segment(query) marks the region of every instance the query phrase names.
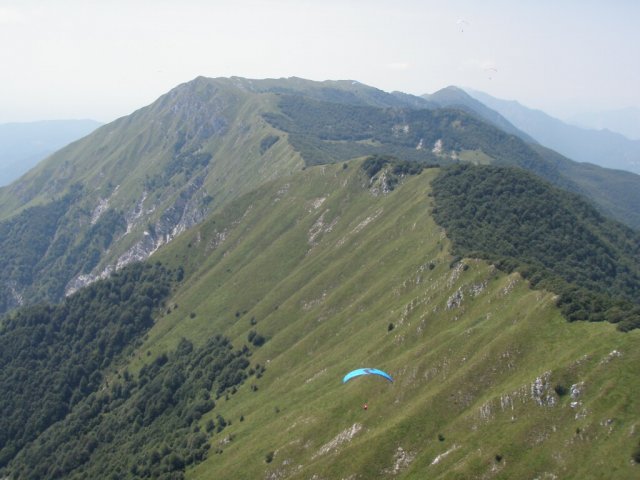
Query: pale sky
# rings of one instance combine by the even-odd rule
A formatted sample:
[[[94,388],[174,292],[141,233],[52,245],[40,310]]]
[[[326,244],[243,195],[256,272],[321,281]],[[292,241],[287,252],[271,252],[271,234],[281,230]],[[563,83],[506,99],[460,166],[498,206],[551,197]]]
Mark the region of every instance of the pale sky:
[[[88,118],[107,122],[141,108],[179,84],[199,76],[220,77],[276,78],[294,76],[317,80],[353,79],[386,91],[396,90],[418,95],[452,85],[472,88],[565,118],[574,113],[640,105],[640,0],[629,0],[287,0],[0,0],[0,123],[69,118]]]

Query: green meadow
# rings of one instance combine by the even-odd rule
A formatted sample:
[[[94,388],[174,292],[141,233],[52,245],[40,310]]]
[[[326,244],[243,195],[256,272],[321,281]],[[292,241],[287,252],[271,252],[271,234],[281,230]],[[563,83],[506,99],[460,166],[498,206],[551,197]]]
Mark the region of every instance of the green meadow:
[[[394,190],[383,194],[381,175],[369,180],[356,162],[308,168],[292,177],[276,180],[239,199],[153,257],[170,265],[183,265],[187,277],[127,367],[133,371],[186,338],[198,345],[217,332],[230,337],[237,348],[247,344],[253,331],[267,340],[253,351],[251,363],[265,368],[263,375],[249,377],[240,388],[222,398],[200,423],[221,414],[232,422],[212,439],[208,458],[186,472],[187,478],[631,478],[639,473],[633,455],[639,445],[639,384],[637,377],[639,331],[620,333],[610,324],[565,321],[551,292],[531,289],[518,273],[504,274],[486,262],[468,258],[453,263],[448,238],[432,217],[433,200],[430,183],[437,174],[436,168],[402,180]],[[343,374],[360,367],[379,367],[394,376],[393,384],[374,376],[360,377],[342,385]]]

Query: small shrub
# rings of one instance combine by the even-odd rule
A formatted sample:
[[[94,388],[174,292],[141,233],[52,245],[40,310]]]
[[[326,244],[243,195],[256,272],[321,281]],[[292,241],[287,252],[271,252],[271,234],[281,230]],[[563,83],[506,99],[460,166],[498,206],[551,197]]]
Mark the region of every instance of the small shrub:
[[[268,135],[261,140],[260,145],[260,151],[261,155],[265,153],[268,150],[278,141],[280,137],[278,136],[272,135]]]
[[[388,332],[391,332],[395,327],[393,323],[389,323],[388,328],[387,327]]]
[[[632,456],[633,460],[638,464],[640,464],[640,443],[639,443],[634,452]]]
[[[445,438],[443,434],[439,433],[438,436],[438,440],[442,442],[446,439]]]
[[[211,419],[209,420],[208,420],[206,424],[205,429],[207,433],[211,433],[215,428],[215,422]]]
[[[273,460],[274,456],[274,452],[272,450],[265,455],[265,462],[267,463],[271,463]]]
[[[263,345],[266,341],[266,339],[265,337],[261,335],[256,333],[251,341],[253,345],[259,347]]]
[[[555,385],[554,390],[558,396],[562,397],[568,393],[568,390],[564,385],[560,384],[556,384],[556,387]]]

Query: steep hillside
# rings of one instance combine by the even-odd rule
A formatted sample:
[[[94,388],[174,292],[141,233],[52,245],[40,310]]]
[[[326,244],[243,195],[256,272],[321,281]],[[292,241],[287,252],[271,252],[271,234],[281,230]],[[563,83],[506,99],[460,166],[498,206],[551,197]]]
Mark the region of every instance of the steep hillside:
[[[535,140],[527,134],[513,126],[510,122],[496,111],[488,107],[468,94],[463,90],[454,86],[449,86],[431,94],[422,95],[423,98],[438,105],[440,108],[458,108],[470,113],[474,113],[507,133],[518,136],[525,141],[531,143],[535,143]]]
[[[384,92],[353,81],[314,82],[302,79],[252,80],[237,78],[208,79],[200,77],[169,92],[150,105],[101,128],[85,138],[62,149],[12,185],[0,189],[0,312],[42,300],[55,301],[131,262],[144,259],[188,229],[196,225],[234,199],[272,179],[284,177],[307,166],[342,162],[363,155],[392,155],[422,164],[489,163],[522,167],[566,189],[586,194],[604,211],[637,228],[640,218],[633,201],[640,193],[640,186],[629,195],[611,188],[614,183],[601,181],[605,173],[582,172],[574,163],[539,146],[528,143],[484,121],[480,116],[455,109],[433,109],[434,104],[418,97]],[[614,184],[634,186],[638,179]]]
[[[8,258],[3,264],[0,294],[4,309],[41,300],[56,300],[130,262],[147,258],[151,253],[183,231],[203,220],[207,214],[233,198],[271,178],[286,174],[302,166],[301,160],[277,131],[262,119],[261,112],[273,108],[271,95],[250,94],[232,84],[200,78],[176,88],[149,106],[103,127],[81,140],[59,151],[15,183],[0,190],[0,214],[5,220],[0,226],[0,235],[6,255],[27,245],[32,245],[33,254]],[[50,218],[48,225],[33,225],[34,218]],[[37,230],[42,234],[31,239],[25,232]]]
[[[637,378],[640,332],[620,333],[607,323],[566,322],[555,304],[557,297],[543,290],[532,291],[518,273],[505,274],[483,261],[467,258],[454,261],[448,240],[429,212],[435,207],[430,184],[439,172],[435,169],[396,178],[388,165],[369,176],[359,162],[310,167],[289,178],[275,180],[228,204],[225,208],[156,253],[153,258],[172,268],[183,266],[184,280],[136,351],[110,373],[104,390],[19,453],[3,474],[21,471],[21,479],[56,468],[57,451],[69,457],[67,478],[88,478],[93,473],[138,479],[154,470],[159,478],[240,478],[633,478],[638,472],[640,385]],[[216,334],[230,338],[235,352],[250,351],[251,365],[241,383],[226,391],[213,382],[207,391],[216,402],[189,412],[189,406],[206,400],[195,377]],[[378,367],[392,374],[394,382],[364,376],[342,385],[342,375],[357,367]],[[164,421],[177,428],[164,445],[154,434]],[[119,426],[117,419],[126,411],[134,418],[140,408],[140,426]]]
[[[439,95],[433,94],[445,104],[455,108],[429,109],[404,108],[384,109],[363,105],[341,105],[303,96],[282,95],[279,100],[279,113],[265,113],[265,118],[275,127],[286,132],[291,143],[309,165],[343,161],[360,155],[391,154],[403,159],[424,163],[445,165],[460,162],[517,166],[526,169],[564,189],[578,193],[589,199],[604,213],[636,229],[640,227],[640,214],[634,205],[640,202],[640,176],[575,162],[537,143],[530,143],[522,132],[513,136],[496,127],[506,122],[496,120],[496,113],[468,97],[463,109],[447,95],[445,100]]]
[[[340,105],[299,96],[286,95],[279,98],[280,114],[266,114],[265,118],[275,127],[287,132],[291,142],[309,165],[337,162],[368,154],[391,154],[403,159],[423,163],[451,164],[460,161],[475,163],[495,162],[500,164],[520,166],[567,188],[571,187],[571,182],[560,175],[554,163],[548,161],[520,139],[489,124],[476,115],[470,115],[460,110],[444,109],[433,110],[421,109],[382,109],[368,106]]]
[[[64,418],[88,396],[100,388],[107,369],[123,351],[131,350],[141,337],[153,324],[152,313],[169,294],[176,275],[158,265],[136,264],[125,269],[113,277],[82,291],[56,306],[42,305],[26,308],[3,320],[0,326],[0,384],[4,393],[0,401],[0,468],[27,444],[35,439],[51,426]]]
[[[91,135],[61,150],[21,179],[0,191],[0,240],[3,246],[0,280],[0,312],[42,300],[54,301],[133,261],[142,260],[230,200],[269,180],[302,168],[303,160],[288,141],[287,134],[274,128],[265,119],[263,115],[279,113],[277,97],[284,93],[332,101],[336,106],[371,105],[379,107],[403,107],[409,104],[396,96],[353,81],[314,82],[302,79],[252,80],[237,78],[206,79],[201,77],[177,87],[150,105],[99,129]]]
[[[507,271],[518,270],[534,285],[550,290],[560,295],[559,304],[569,320],[606,320],[616,323],[622,331],[640,327],[640,234],[633,230],[602,215],[581,197],[555,188],[532,175],[518,170],[486,166],[478,167],[462,166],[446,170],[433,184],[437,207],[434,213],[439,224],[445,227],[458,255],[478,257],[492,261]]]
[[[594,164],[573,162],[553,151],[541,146],[535,146],[547,158],[555,163],[564,177],[572,179],[577,188],[577,192],[594,202],[603,213],[636,229],[640,230],[640,211],[636,206],[640,204],[640,176],[627,171],[604,168]]]
[[[514,134],[529,144],[531,148],[548,163],[554,165],[553,171],[568,182],[558,185],[589,198],[605,214],[636,229],[640,228],[640,212],[634,207],[640,203],[640,176],[628,172],[638,172],[634,165],[637,161],[633,159],[639,150],[627,140],[608,132],[600,132],[584,130],[569,126],[541,112],[528,109],[515,102],[509,102],[493,98],[480,92],[471,92],[474,98],[457,87],[448,87],[430,95],[422,96],[442,107],[459,108],[477,115],[506,132]],[[542,175],[545,179],[555,181],[551,177]],[[536,173],[535,169],[528,168]]]

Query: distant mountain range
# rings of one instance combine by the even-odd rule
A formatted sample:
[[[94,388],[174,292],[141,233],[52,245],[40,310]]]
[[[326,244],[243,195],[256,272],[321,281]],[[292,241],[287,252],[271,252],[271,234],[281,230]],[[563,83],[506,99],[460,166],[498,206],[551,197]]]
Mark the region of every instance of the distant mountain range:
[[[528,108],[515,101],[502,100],[481,92],[469,90],[468,93],[488,107],[498,112],[511,123],[540,143],[577,162],[587,162],[608,168],[626,170],[640,175],[640,140],[632,140],[614,131],[583,128],[568,124],[541,111]],[[637,128],[631,120],[629,126],[633,128]],[[633,119],[633,112],[629,118]]]
[[[70,143],[90,133],[103,124],[92,120],[52,120],[32,122],[0,124],[0,186],[7,185],[35,166],[43,158]]]
[[[605,129],[622,134],[628,138],[634,140],[640,140],[640,108],[634,107],[628,107],[622,109],[583,113],[574,115],[566,119],[568,123],[576,125],[585,128],[602,130]]]

